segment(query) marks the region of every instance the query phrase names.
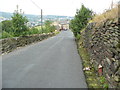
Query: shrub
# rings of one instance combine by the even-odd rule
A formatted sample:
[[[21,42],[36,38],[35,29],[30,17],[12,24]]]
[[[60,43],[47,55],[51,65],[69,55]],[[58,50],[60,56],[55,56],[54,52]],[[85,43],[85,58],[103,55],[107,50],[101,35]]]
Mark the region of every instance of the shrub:
[[[39,34],[40,32],[38,29],[33,27],[34,28],[32,28],[27,31],[26,32],[27,35],[35,34]]]
[[[80,34],[77,34],[76,39],[79,40],[80,38]]]
[[[5,38],[14,37],[8,33],[4,31],[2,33],[2,38]]]
[[[2,31],[9,32],[7,33],[14,32],[12,20],[6,20],[1,22],[2,26]]]
[[[13,12],[12,20],[13,28],[15,32],[15,36],[19,36],[23,35],[21,36],[25,35],[25,33],[28,29],[27,25],[26,25],[28,21],[28,20],[23,14],[21,11],[21,8],[19,12],[18,7],[17,5],[17,10],[15,10],[14,14]]]
[[[52,21],[46,20],[45,23],[45,29],[44,27],[43,33],[46,33],[53,32],[57,29],[56,28],[53,24],[52,26]]]
[[[71,20],[70,27],[72,30],[75,36],[78,36],[76,35],[81,33],[79,32],[84,28],[85,28],[88,22],[92,17],[92,11],[87,8],[83,5],[82,6],[80,10],[77,10],[76,14],[73,20]]]

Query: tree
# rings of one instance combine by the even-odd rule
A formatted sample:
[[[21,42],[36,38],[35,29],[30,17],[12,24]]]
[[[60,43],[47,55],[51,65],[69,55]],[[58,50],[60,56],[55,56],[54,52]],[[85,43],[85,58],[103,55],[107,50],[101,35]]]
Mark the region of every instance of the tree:
[[[18,36],[26,34],[25,33],[28,29],[27,25],[25,24],[29,21],[28,20],[25,16],[24,17],[21,9],[19,12],[18,7],[17,5],[17,11],[16,9],[12,17],[13,27],[15,32],[15,36]]]
[[[50,32],[52,32],[56,30],[56,28],[53,24],[50,29]]]
[[[35,34],[39,34],[40,32],[37,28],[33,27],[29,29],[26,33],[28,35]]]
[[[6,21],[2,21],[2,31],[4,31],[8,33],[14,33],[13,24],[12,25],[12,20],[4,20]]]
[[[92,16],[92,11],[87,8],[83,5],[82,5],[81,9],[76,11],[76,14],[73,20],[71,20],[70,27],[73,31],[74,35],[77,36],[77,34],[80,34],[80,30],[81,30],[86,27],[87,24],[90,18],[91,20]]]
[[[46,20],[45,25],[45,29],[44,31],[45,33],[52,32],[57,28],[53,25],[51,25],[52,23],[52,21]]]

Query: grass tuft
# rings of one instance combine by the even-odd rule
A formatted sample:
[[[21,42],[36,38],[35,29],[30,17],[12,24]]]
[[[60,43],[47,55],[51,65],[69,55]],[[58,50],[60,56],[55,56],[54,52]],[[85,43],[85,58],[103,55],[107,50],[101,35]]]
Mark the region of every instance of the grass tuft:
[[[115,7],[111,9],[105,11],[104,13],[97,15],[94,16],[92,21],[94,22],[101,23],[102,22],[110,19],[111,20],[115,18],[118,18],[118,14],[119,16],[118,11],[118,7],[120,7],[120,5],[116,4],[118,5],[115,5]]]

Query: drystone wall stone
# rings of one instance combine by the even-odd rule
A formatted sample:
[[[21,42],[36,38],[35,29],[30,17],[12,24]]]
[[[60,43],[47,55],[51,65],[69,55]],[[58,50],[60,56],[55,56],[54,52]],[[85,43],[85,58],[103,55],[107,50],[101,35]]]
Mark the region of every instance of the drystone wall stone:
[[[3,53],[7,53],[12,51],[18,47],[22,47],[30,44],[33,43],[40,41],[44,39],[48,39],[47,38],[52,36],[56,34],[53,33],[50,33],[46,34],[38,34],[27,36],[18,37],[12,38],[1,39],[0,42],[0,44],[2,44],[0,48],[1,52],[1,55]]]
[[[101,64],[103,67],[103,75],[107,78],[109,85],[110,88],[113,88],[120,87],[120,48],[116,45],[118,45],[119,42],[120,44],[120,29],[119,27],[120,23],[118,22],[118,18],[116,19],[110,20],[104,21],[106,22],[101,22],[101,24],[97,25],[95,24],[97,23],[92,23],[88,24],[88,25],[84,32],[82,32],[82,36],[84,37],[83,45],[87,50],[89,52],[92,64],[94,64],[96,70],[97,70],[99,65]]]

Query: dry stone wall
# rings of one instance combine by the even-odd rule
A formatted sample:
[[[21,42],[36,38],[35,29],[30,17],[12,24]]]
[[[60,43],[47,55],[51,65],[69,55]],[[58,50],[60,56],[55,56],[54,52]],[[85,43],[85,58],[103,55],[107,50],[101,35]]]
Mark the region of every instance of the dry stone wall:
[[[115,20],[108,20],[104,22],[100,22],[102,23],[98,25],[95,23],[90,23],[87,27],[83,33],[82,31],[82,35],[84,38],[83,45],[87,50],[89,52],[91,60],[90,58],[91,65],[92,64],[94,64],[96,70],[97,70],[99,65],[102,65],[103,69],[103,75],[107,78],[109,85],[110,88],[113,88],[120,87],[120,45],[119,47],[120,43],[120,27],[119,29],[120,22],[119,24],[118,19],[113,19]]]
[[[48,39],[47,38],[52,36],[56,34],[53,33],[48,33],[50,34],[38,34],[27,36],[18,37],[14,38],[10,38],[2,39],[0,40],[0,44],[2,44],[0,48],[2,52],[0,53],[7,53],[12,51],[18,47],[22,47],[30,44],[33,43],[40,41],[44,39]]]

